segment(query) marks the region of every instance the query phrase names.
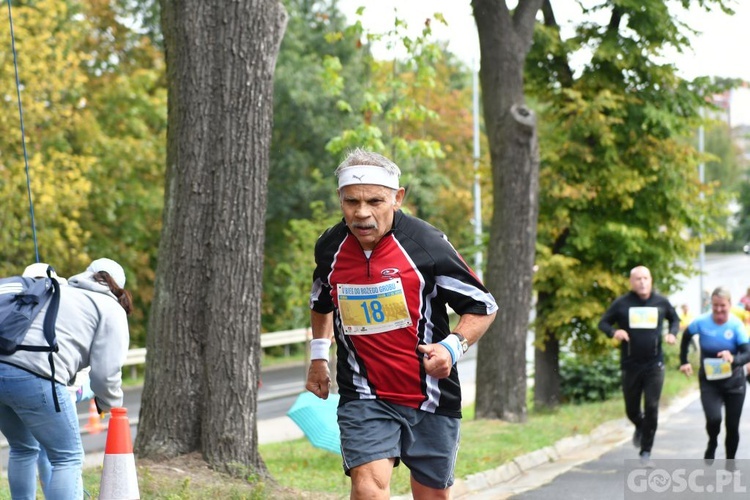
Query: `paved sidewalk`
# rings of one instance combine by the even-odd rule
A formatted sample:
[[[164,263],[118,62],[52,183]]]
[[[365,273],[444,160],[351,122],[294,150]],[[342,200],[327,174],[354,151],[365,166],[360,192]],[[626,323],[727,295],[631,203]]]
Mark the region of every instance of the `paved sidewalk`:
[[[304,437],[304,434],[298,426],[288,416],[284,416],[268,419],[258,420],[258,441],[260,445],[265,444],[292,440]]]
[[[503,489],[490,488],[466,497],[473,499],[499,499],[511,497],[515,500],[555,500],[571,498],[578,500],[597,500],[604,498],[611,500],[624,500],[633,496],[626,479],[626,471],[636,464],[637,451],[629,441],[627,432],[624,442],[592,460],[579,464],[548,482],[522,492],[517,489],[509,492],[506,484]],[[685,399],[686,405],[672,405],[669,411],[664,411],[659,423],[652,455],[655,468],[663,479],[664,467],[669,468],[680,462],[679,466],[710,477],[718,472],[706,470],[707,465],[702,458],[707,442],[705,419],[700,399],[696,388],[693,400]],[[741,487],[748,487],[750,456],[750,398],[746,398],[741,420],[736,479]],[[710,499],[726,497],[738,499],[737,493],[728,488],[718,489],[715,485],[706,488],[700,493],[696,491],[683,491],[682,497]],[[724,466],[725,451],[724,447],[725,429],[723,424],[718,439],[719,445],[716,451],[716,468],[726,473]],[[739,497],[747,498],[746,493]]]
[[[495,469],[457,480],[452,492],[455,499],[489,500],[502,500],[549,483],[559,476],[585,463],[599,458],[604,454],[618,447],[623,447],[628,459],[637,459],[637,450],[633,449],[631,442],[633,430],[633,425],[625,418],[603,423],[588,435],[580,435],[562,439],[552,446],[518,457],[511,462]],[[666,407],[659,410],[660,431],[675,415],[679,415],[690,405],[700,404],[698,389],[673,401]],[[657,431],[654,449],[654,458],[660,458],[658,452],[663,441],[661,432]],[[702,447],[706,442],[702,435],[697,437]],[[560,494],[557,498],[583,498]],[[700,424],[704,423],[700,414]]]

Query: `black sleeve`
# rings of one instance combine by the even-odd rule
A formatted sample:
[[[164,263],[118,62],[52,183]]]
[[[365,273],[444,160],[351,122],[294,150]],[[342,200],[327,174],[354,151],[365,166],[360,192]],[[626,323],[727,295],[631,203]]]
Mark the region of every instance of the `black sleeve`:
[[[749,362],[750,362],[750,343],[745,343],[737,346],[737,354],[733,358],[732,366],[742,366]]]
[[[612,338],[616,329],[614,326],[617,306],[617,301],[606,310],[598,324],[598,329],[605,333],[609,338]]]
[[[682,339],[680,345],[680,364],[683,365],[688,363],[688,359],[687,359],[690,342],[692,335],[686,327],[682,334]]]

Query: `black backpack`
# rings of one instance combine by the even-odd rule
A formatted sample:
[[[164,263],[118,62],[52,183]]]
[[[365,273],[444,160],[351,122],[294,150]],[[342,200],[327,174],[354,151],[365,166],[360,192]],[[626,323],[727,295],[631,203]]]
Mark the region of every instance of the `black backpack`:
[[[55,389],[55,373],[53,353],[58,351],[55,328],[56,319],[59,307],[60,291],[58,282],[53,276],[53,270],[50,265],[47,270],[47,278],[31,278],[16,276],[0,279],[0,355],[11,355],[20,350],[39,352],[50,352],[48,357],[51,369],[51,378],[53,397],[56,411],[60,411],[59,403]],[[44,320],[43,331],[48,345],[44,346],[25,345],[23,342],[32,322],[47,302],[50,301]]]

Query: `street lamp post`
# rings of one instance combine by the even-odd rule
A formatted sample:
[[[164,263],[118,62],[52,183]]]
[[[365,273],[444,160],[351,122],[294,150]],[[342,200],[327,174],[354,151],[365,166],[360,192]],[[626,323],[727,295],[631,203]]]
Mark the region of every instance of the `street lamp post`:
[[[481,281],[483,279],[482,264],[482,253],[481,249],[482,233],[481,210],[481,194],[479,170],[480,154],[479,131],[479,113],[478,70],[475,64],[472,64],[473,82],[473,148],[474,170],[474,243],[476,248],[474,269]]]
[[[704,302],[704,279],[705,257],[705,245],[702,232],[700,235],[699,266],[699,292],[700,296],[699,303],[699,309],[701,313],[705,312],[706,306]],[[702,202],[704,198],[703,186],[705,181],[705,165],[702,158],[705,147],[705,137],[703,124],[701,123],[698,133],[698,147],[701,158],[699,165],[699,179],[701,190],[699,194],[699,198]],[[703,108],[701,108],[701,119],[703,119],[704,113]]]

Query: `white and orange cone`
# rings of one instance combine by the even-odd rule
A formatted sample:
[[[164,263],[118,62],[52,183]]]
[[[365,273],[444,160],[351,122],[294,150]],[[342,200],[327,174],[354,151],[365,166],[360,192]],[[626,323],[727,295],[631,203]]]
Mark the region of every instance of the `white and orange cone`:
[[[84,428],[91,434],[98,434],[105,428],[102,422],[102,418],[97,410],[96,404],[93,398],[90,401],[88,416],[88,422]]]
[[[130,427],[126,408],[112,408],[106,442],[99,496],[99,500],[135,500],[140,499],[135,461],[133,453]]]

